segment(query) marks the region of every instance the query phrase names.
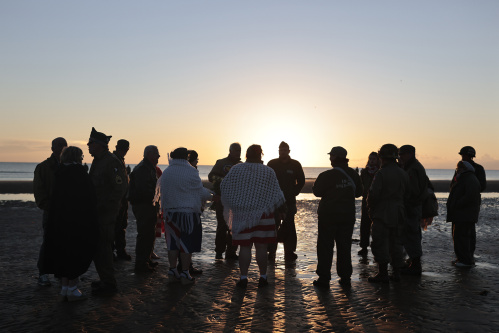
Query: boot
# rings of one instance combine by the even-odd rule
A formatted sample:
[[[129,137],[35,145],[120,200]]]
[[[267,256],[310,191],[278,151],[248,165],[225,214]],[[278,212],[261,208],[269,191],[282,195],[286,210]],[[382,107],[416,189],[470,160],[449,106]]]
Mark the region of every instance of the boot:
[[[377,283],[389,283],[388,268],[388,263],[378,263],[378,273],[374,276],[368,278],[369,283],[370,282]]]
[[[401,269],[401,274],[404,275],[410,275],[417,276],[421,276],[422,272],[421,260],[420,257],[418,257],[412,259],[410,266],[402,270]]]

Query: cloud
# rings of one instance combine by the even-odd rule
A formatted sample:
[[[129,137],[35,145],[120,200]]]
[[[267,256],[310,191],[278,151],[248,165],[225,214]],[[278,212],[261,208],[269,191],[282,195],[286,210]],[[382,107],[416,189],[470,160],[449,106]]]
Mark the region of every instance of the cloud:
[[[476,162],[477,162],[483,166],[486,170],[499,170],[499,160],[494,158],[488,154],[486,154],[479,157],[477,157]]]

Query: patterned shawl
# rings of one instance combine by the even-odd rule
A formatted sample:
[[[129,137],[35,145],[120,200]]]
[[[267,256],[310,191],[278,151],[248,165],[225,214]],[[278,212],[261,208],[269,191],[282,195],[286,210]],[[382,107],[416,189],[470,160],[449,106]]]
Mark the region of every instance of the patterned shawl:
[[[247,162],[233,166],[222,182],[220,187],[221,191],[221,198],[224,209],[224,214],[225,220],[229,228],[236,234],[244,230],[258,225],[262,215],[272,213],[285,202],[284,195],[280,188],[274,171],[269,167],[259,163],[251,163]]]

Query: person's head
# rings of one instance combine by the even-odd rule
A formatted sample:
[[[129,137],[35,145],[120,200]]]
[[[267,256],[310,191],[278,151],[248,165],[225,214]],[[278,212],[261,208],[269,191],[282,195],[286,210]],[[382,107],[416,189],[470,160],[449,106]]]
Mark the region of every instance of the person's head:
[[[398,147],[392,144],[385,144],[379,149],[378,154],[382,165],[391,162],[396,162],[398,155]]]
[[[117,141],[116,149],[116,153],[118,153],[121,157],[125,157],[125,156],[129,150],[129,145],[130,147],[129,141],[128,141],[124,139],[121,139]]]
[[[403,164],[408,163],[406,162],[416,157],[416,148],[413,147],[415,146],[407,145],[403,145],[403,146],[399,148],[399,162]]]
[[[373,167],[375,166],[379,167],[380,165],[380,160],[377,152],[371,152],[368,157],[368,160],[366,164],[366,168],[369,167]]]
[[[249,162],[258,163],[262,163],[262,159],[263,153],[262,149],[260,145],[252,144],[254,145],[249,146],[246,152],[246,160]]]
[[[328,153],[330,156],[331,165],[334,166],[340,164],[348,163],[349,159],[345,158],[347,157],[347,150],[344,148],[340,146],[336,146],[331,149],[332,150]]]
[[[92,127],[92,129],[89,140],[87,144],[87,145],[89,149],[89,153],[93,156],[99,155],[98,154],[108,150],[108,144],[112,136],[106,136],[104,133],[96,131],[94,127]]]
[[[51,149],[55,157],[59,160],[60,158],[61,153],[63,149],[63,148],[67,147],[67,142],[64,138],[60,137],[59,137],[52,140]]]
[[[282,141],[279,146],[279,158],[281,159],[285,159],[289,158],[289,155],[290,151],[289,146],[286,142]]]
[[[234,160],[240,160],[241,154],[241,146],[240,144],[236,142],[237,143],[232,143],[229,148],[229,157]]]
[[[180,159],[187,160],[189,155],[187,148],[180,147],[178,148],[177,148],[170,153],[170,158],[173,159]]]
[[[149,161],[152,165],[156,166],[158,163],[160,155],[157,146],[151,145],[149,145],[145,147],[144,152],[144,159]]]
[[[198,153],[194,150],[188,150],[188,160],[191,165],[195,167],[197,167],[198,161],[199,161],[198,157]]]
[[[77,147],[73,146],[68,146],[70,147],[64,147],[60,156],[60,159],[61,163],[69,164],[74,163],[82,164],[83,158],[83,153],[81,149]]]
[[[459,153],[462,157],[462,161],[468,161],[468,162],[472,161],[475,156],[476,158],[476,152],[474,148],[470,146],[466,146],[462,148],[461,149]]]
[[[456,170],[457,174],[460,174],[466,171],[470,171],[474,172],[475,170],[473,166],[467,161],[460,161],[457,163],[457,167]]]

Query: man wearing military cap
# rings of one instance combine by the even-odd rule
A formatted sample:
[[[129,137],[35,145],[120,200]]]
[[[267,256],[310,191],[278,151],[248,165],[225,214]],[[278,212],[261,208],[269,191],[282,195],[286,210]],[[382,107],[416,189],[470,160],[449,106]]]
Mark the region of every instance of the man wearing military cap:
[[[351,251],[352,235],[355,222],[356,209],[355,204],[355,199],[363,194],[363,186],[359,174],[348,166],[347,151],[342,147],[338,146],[332,148],[329,154],[332,169],[322,172],[317,178],[313,186],[314,195],[321,198],[318,209],[317,268],[316,272],[319,278],[313,282],[314,286],[321,288],[329,288],[331,277],[331,269],[335,243],[336,245],[336,267],[337,273],[340,278],[340,284],[346,287],[350,286],[352,272]]]
[[[461,160],[468,162],[474,167],[475,171],[475,175],[478,179],[480,183],[481,191],[482,193],[486,188],[486,175],[483,166],[473,161],[476,156],[476,152],[474,148],[470,146],[466,146],[461,149],[459,153],[462,157]],[[456,180],[456,171],[451,182],[451,189],[456,181]]]
[[[410,265],[401,271],[402,274],[411,275],[421,275],[422,271],[421,261],[422,251],[422,233],[421,229],[422,207],[423,202],[428,195],[428,178],[425,169],[421,163],[416,159],[415,154],[416,150],[414,146],[410,145],[402,145],[399,150],[399,161],[403,169],[407,172],[410,181],[409,194],[406,204],[406,222],[403,234],[403,241],[404,247],[410,259]]]
[[[114,229],[121,201],[127,190],[127,176],[125,170],[121,161],[109,151],[108,144],[111,137],[99,132],[93,128],[87,145],[90,153],[94,158],[89,173],[95,188],[97,197],[97,207],[99,230],[99,241],[94,260],[94,264],[99,275],[100,281],[92,282],[92,289],[95,294],[106,295],[112,294],[116,292],[116,280],[114,275],[113,258]]]
[[[131,256],[127,253],[126,249],[126,230],[128,223],[128,202],[126,192],[121,201],[120,209],[117,218],[115,228],[115,235],[114,246],[116,250],[116,258],[129,261],[131,260]],[[121,139],[117,141],[116,149],[113,153],[122,163],[126,171],[127,175],[126,179],[128,185],[129,181],[128,176],[130,173],[130,167],[127,168],[125,162],[125,157],[129,149],[130,144],[126,139]]]

